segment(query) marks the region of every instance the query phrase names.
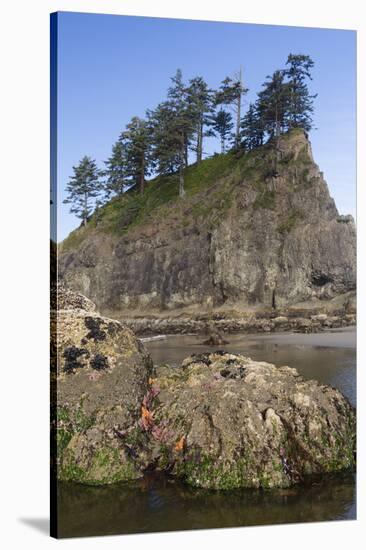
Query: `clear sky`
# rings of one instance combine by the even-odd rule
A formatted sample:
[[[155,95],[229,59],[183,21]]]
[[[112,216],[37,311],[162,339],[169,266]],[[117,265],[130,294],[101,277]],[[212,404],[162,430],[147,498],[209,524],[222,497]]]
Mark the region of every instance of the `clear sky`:
[[[166,97],[166,91],[177,68],[181,68],[186,80],[197,75],[203,76],[211,88],[217,88],[223,78],[236,72],[243,66],[245,84],[250,90],[244,101],[253,101],[267,75],[284,66],[289,53],[310,55],[315,63],[310,90],[316,94],[314,123],[317,129],[310,134],[315,160],[324,174],[340,213],[355,215],[356,205],[356,35],[355,31],[196,21],[63,12],[59,14],[58,47],[58,166],[57,172],[59,213],[58,218],[58,241],[62,239],[81,222],[68,212],[70,206],[61,204],[65,197],[64,188],[75,164],[86,154],[94,158],[102,169],[119,134],[134,114],[143,118],[147,108],[153,108]],[[214,138],[206,141],[206,154],[219,150],[219,143]]]

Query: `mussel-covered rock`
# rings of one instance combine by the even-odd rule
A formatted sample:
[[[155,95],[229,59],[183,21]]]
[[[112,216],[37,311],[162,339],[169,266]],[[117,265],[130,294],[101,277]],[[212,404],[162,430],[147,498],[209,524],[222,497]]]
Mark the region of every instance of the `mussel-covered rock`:
[[[141,419],[141,404],[148,389],[148,381],[151,374],[152,363],[142,344],[131,331],[118,322],[99,315],[95,310],[94,304],[81,295],[59,287],[57,301],[62,308],[51,312],[52,337],[51,360],[53,381],[57,392],[54,415],[57,446],[57,474],[59,479],[94,484],[107,484],[117,481],[134,479],[142,475],[138,459],[131,444],[142,432],[139,423]]]

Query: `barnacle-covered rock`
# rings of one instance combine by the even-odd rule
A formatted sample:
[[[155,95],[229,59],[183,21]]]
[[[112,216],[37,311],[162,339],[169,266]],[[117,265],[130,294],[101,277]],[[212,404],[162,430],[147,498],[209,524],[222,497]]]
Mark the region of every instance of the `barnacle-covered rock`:
[[[51,311],[51,360],[53,381],[57,390],[54,419],[57,438],[57,473],[59,479],[95,484],[105,484],[122,480],[135,479],[143,474],[128,442],[128,438],[134,430],[140,431],[141,402],[147,391],[152,363],[142,344],[131,331],[118,322],[99,315],[90,301],[81,295],[59,287],[57,301],[61,309]]]

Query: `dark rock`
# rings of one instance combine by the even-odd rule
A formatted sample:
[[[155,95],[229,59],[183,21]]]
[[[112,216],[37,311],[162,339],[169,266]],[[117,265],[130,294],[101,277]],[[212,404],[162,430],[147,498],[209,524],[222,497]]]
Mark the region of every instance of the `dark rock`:
[[[86,337],[88,339],[92,339],[95,341],[102,341],[106,339],[107,334],[101,327],[106,324],[104,320],[98,317],[85,317],[84,323],[88,330]],[[108,323],[107,330],[110,328]],[[110,333],[110,329],[108,332]]]
[[[65,348],[63,355],[65,361],[63,369],[65,373],[70,373],[75,371],[75,369],[84,367],[86,363],[86,359],[90,357],[89,351],[87,349],[74,346],[70,346]]]
[[[108,362],[108,358],[106,355],[100,354],[96,354],[90,362],[91,369],[92,368],[96,370],[104,370],[108,368],[109,366]]]

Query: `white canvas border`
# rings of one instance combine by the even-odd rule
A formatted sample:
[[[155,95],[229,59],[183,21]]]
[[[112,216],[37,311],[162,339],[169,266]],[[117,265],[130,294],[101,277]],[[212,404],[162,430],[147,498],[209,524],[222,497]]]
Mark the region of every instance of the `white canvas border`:
[[[363,491],[358,492],[358,521],[201,531],[60,541],[56,542],[23,521],[28,518],[48,518],[48,242],[49,221],[48,200],[49,174],[49,13],[57,10],[213,20],[354,29],[358,31],[358,284],[358,330],[359,338],[358,361],[358,487],[365,487],[365,422],[362,410],[365,396],[365,313],[365,219],[362,207],[366,203],[365,152],[366,89],[365,78],[366,56],[366,32],[361,3],[354,0],[348,2],[309,0],[304,4],[283,0],[246,3],[230,0],[223,2],[185,0],[182,4],[166,0],[68,0],[33,2],[13,0],[2,5],[1,22],[2,81],[1,90],[2,165],[1,178],[2,211],[0,215],[2,252],[1,288],[2,294],[1,399],[2,415],[1,447],[2,497],[2,541],[5,548],[21,547],[42,549],[54,544],[67,544],[69,548],[121,547],[178,548],[207,545],[216,548],[226,545],[277,549],[295,546],[297,550],[310,547],[359,548],[364,542],[366,509]]]

